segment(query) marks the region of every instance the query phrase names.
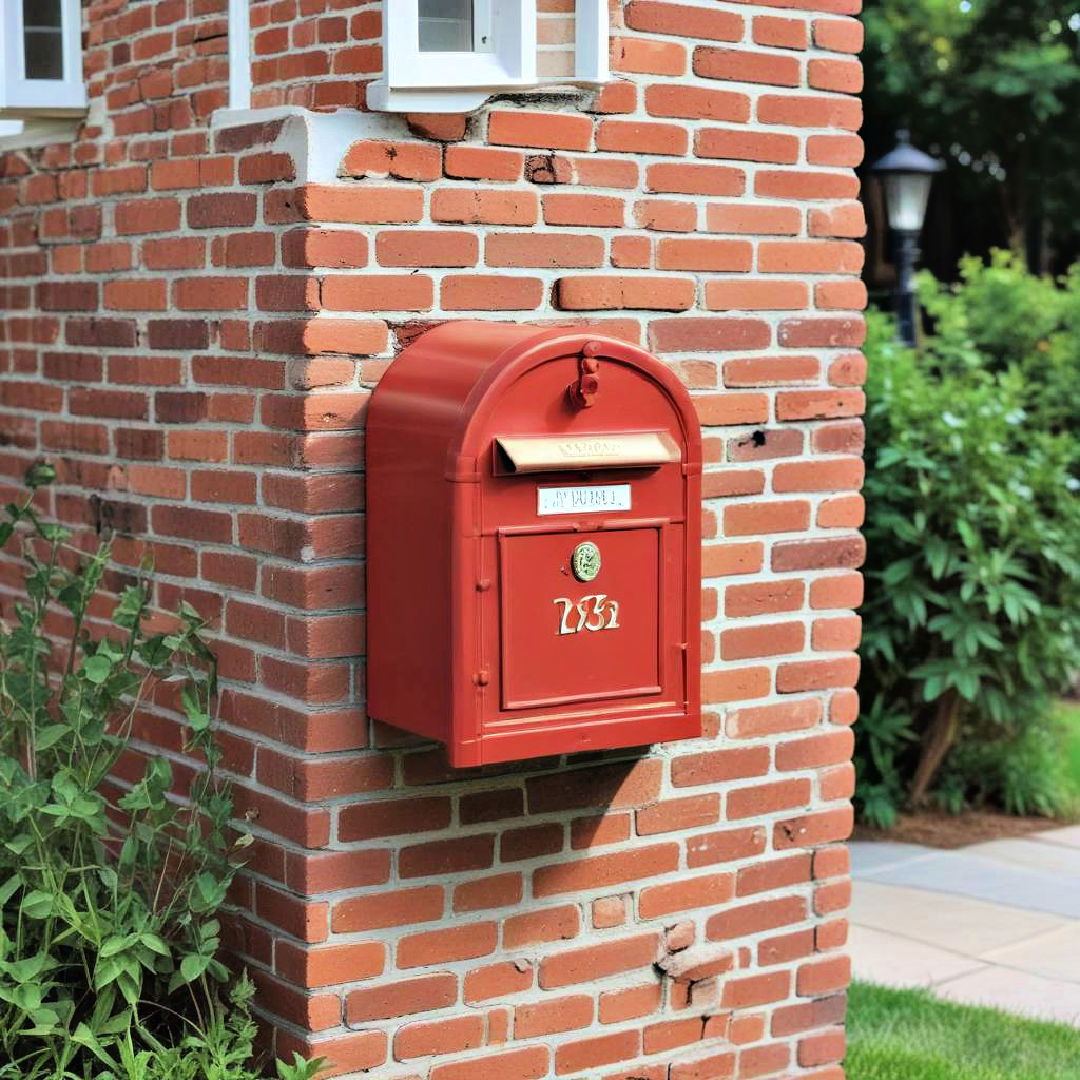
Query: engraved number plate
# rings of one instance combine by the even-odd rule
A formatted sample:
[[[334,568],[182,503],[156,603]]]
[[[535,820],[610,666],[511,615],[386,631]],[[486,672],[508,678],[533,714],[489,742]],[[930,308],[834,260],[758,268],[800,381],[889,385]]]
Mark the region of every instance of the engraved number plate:
[[[538,487],[537,516],[548,516],[581,513],[596,513],[631,510],[632,504],[630,484],[560,487]]]

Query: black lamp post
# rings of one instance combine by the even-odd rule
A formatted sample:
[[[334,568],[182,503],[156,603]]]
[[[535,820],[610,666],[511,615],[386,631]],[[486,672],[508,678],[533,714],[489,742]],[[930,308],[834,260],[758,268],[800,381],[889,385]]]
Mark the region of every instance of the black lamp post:
[[[933,177],[945,168],[945,163],[913,148],[908,131],[897,132],[898,144],[894,149],[871,166],[871,171],[882,178],[889,226],[896,236],[897,286],[895,299],[901,338],[908,345],[915,346],[917,342],[917,316],[913,277],[915,267],[920,255],[918,244],[925,219]]]

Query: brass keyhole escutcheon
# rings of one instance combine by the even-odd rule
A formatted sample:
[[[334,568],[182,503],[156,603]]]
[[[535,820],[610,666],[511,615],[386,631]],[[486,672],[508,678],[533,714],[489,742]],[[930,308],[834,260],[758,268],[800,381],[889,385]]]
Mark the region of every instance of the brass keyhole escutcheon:
[[[584,583],[593,581],[599,574],[602,563],[600,551],[596,544],[586,541],[577,545],[572,554],[571,565],[572,572],[577,580]]]

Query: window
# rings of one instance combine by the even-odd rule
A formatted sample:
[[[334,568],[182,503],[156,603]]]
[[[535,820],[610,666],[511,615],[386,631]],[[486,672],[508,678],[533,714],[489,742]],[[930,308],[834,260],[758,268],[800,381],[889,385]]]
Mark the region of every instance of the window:
[[[399,0],[384,6],[384,79],[368,88],[371,107],[391,111],[467,111],[477,107],[496,88],[531,86],[536,84],[536,0]]]
[[[501,89],[537,87],[541,81],[537,73],[537,0],[384,0],[384,78],[368,88],[368,107],[386,111],[465,112],[477,108],[487,97]],[[594,84],[608,80],[609,14],[608,0],[577,0],[573,7],[576,24],[574,76],[555,81]]]
[[[71,116],[85,112],[86,100],[82,69],[80,0],[4,0],[0,25],[0,109],[6,116]]]
[[[490,29],[489,22],[490,12],[478,12],[475,0],[419,0],[419,48],[422,53],[439,52],[461,52],[486,51]]]

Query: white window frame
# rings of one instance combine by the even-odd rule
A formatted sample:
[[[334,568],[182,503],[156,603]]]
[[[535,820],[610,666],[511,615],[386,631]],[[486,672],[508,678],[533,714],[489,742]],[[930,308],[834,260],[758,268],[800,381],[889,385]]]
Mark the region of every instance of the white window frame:
[[[82,14],[80,0],[60,0],[63,79],[30,79],[25,76],[25,62],[22,0],[3,0],[0,16],[0,115],[7,117],[76,116],[85,113],[87,103],[82,60]]]
[[[392,89],[446,88],[534,85],[537,77],[536,44],[536,0],[477,0],[475,18],[476,38],[487,37],[486,44],[469,52],[424,52],[419,47],[419,0],[395,0],[384,7],[387,82]]]
[[[229,91],[228,110],[246,110],[251,108],[252,84],[252,57],[250,15],[250,0],[228,0],[228,27]]]
[[[477,51],[469,53],[420,52],[419,46],[419,0],[383,0],[384,36],[384,77],[368,86],[367,103],[370,109],[393,112],[468,112],[478,107],[493,93],[507,89],[536,88],[542,85],[537,74],[537,0],[476,0]],[[610,80],[610,12],[608,0],[576,0],[575,72],[572,78],[553,81],[596,86]],[[479,42],[485,28],[490,28],[488,46],[481,46]]]

